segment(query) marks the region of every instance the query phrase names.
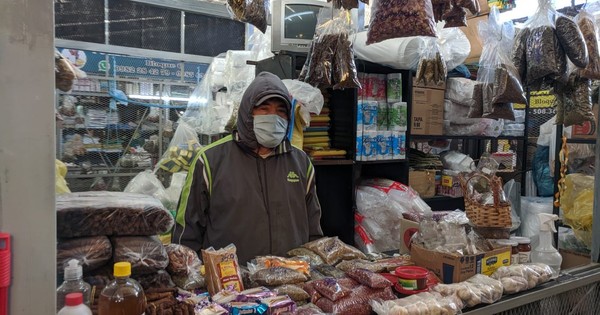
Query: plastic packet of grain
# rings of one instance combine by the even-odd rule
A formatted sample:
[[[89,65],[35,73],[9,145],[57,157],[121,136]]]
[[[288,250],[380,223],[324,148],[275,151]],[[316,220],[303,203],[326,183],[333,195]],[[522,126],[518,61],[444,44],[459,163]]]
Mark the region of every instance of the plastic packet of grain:
[[[241,273],[239,266],[235,245],[231,244],[226,247],[218,250],[211,247],[205,250],[202,250],[202,259],[205,264],[207,287],[210,294],[213,295],[224,289],[231,289],[239,292],[244,290]]]

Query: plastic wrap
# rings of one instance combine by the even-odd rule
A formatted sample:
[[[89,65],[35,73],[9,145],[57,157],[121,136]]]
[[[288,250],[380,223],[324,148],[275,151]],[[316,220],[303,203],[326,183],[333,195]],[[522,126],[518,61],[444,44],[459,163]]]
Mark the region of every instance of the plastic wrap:
[[[315,267],[316,270],[320,273],[327,277],[340,278],[341,278],[345,277],[345,273],[342,271],[330,265],[324,264]]]
[[[512,51],[511,52],[511,57],[512,61],[518,72],[521,82],[526,82],[527,62],[526,58],[527,54],[527,41],[530,34],[530,28],[524,28],[518,32],[515,38]]]
[[[531,238],[539,235],[540,229],[540,222],[538,214],[543,213],[552,214],[553,210],[553,197],[521,197],[521,216],[522,220],[521,233],[522,236]]]
[[[579,124],[588,121],[595,123],[594,115],[592,111],[591,79],[579,78],[574,75],[572,75],[564,92],[561,96],[564,109],[563,125],[566,127]]]
[[[294,284],[304,282],[308,280],[308,276],[299,271],[290,269],[283,267],[272,267],[268,268],[260,269],[255,266],[252,268],[249,267],[251,276],[251,280],[260,285],[273,286],[277,286],[285,284]]]
[[[375,263],[367,260],[361,259],[356,259],[354,260],[349,260],[343,261],[336,265],[336,268],[341,270],[347,273],[351,270],[359,268],[369,270],[373,272],[383,272],[387,270],[384,265]]]
[[[71,192],[69,188],[65,179],[66,174],[67,172],[67,168],[65,164],[63,162],[59,160],[55,160],[55,190],[56,194],[70,193]]]
[[[56,197],[57,221],[57,231],[58,237],[63,238],[104,235],[108,236],[117,235],[155,235],[164,233],[169,231],[173,225],[173,217],[164,207],[159,200],[149,196],[137,194],[101,191],[103,192],[88,192],[64,194]]]
[[[200,271],[202,264],[196,252],[185,246],[176,244],[170,244],[165,246],[169,259],[169,263],[166,270],[173,276],[173,282],[174,280],[181,289],[189,290],[205,287],[205,280]]]
[[[320,90],[302,81],[285,79],[281,81],[285,84],[285,85],[289,92],[292,97],[301,103],[310,113],[319,115],[324,105],[324,99],[322,94]]]
[[[318,280],[313,282],[314,288],[318,292],[323,296],[331,300],[331,301],[335,301],[348,295],[351,293],[351,290],[342,286],[333,278],[326,278]]]
[[[265,287],[255,287],[257,288],[252,288],[242,291],[237,294],[236,300],[242,302],[253,302],[262,299],[276,296],[276,293],[272,291]]]
[[[337,237],[326,237],[304,244],[303,247],[311,250],[321,256],[325,263],[332,265],[342,260],[349,260],[359,258],[365,259],[367,257],[357,249],[343,242]]]
[[[578,25],[573,20],[566,16],[559,14],[555,21],[556,27],[556,34],[570,61],[576,66],[580,68],[585,68],[589,62],[589,58],[586,43],[582,33],[581,32]]]
[[[467,20],[466,16],[467,14],[464,8],[458,5],[454,5],[450,10],[441,15],[446,22],[444,27],[446,28],[467,26]]]
[[[584,8],[575,18],[575,20],[585,40],[588,54],[588,63],[586,67],[577,72],[582,77],[590,79],[600,79],[600,52],[598,42],[599,39],[598,34],[598,27],[592,14]]]
[[[318,254],[313,251],[303,247],[299,247],[291,250],[287,252],[287,255],[293,257],[305,257],[309,259],[311,265],[319,265],[324,263],[323,259]]]
[[[445,99],[450,101],[455,104],[466,106],[472,106],[473,102],[473,92],[476,82],[476,81],[470,79],[464,78],[448,78],[446,82]]]
[[[454,136],[479,136],[498,137],[502,132],[504,125],[504,121],[484,118],[464,118],[461,122],[461,124],[453,123],[445,120],[443,128],[445,135]]]
[[[565,191],[562,193],[560,201],[564,216],[564,222],[568,225],[572,227],[577,238],[584,242],[586,246],[591,247],[591,236],[593,216],[593,205],[594,177],[581,174],[568,174],[565,179]]]
[[[369,304],[369,300],[391,300],[395,298],[395,296],[390,288],[382,289],[371,289],[365,286],[360,286],[353,289],[349,295],[334,302],[327,298],[323,297],[316,301],[316,305],[320,307],[324,311],[328,313],[350,315],[359,315],[363,314],[368,315],[372,313],[371,307]]]
[[[459,104],[453,101],[448,99],[444,99],[444,120],[454,124],[460,124],[465,122],[469,120],[468,116],[469,110],[470,112],[470,107]]]
[[[502,266],[490,277],[501,281],[503,288],[505,294],[512,294],[534,288],[537,286],[549,281],[553,275],[553,271],[549,266],[542,264],[524,264],[520,265]]]
[[[127,185],[124,190],[125,193],[132,193],[148,195],[153,197],[161,201],[164,206],[168,209],[174,209],[175,205],[171,204],[166,194],[165,189],[159,179],[155,176],[153,172],[149,170],[144,171],[139,173],[134,177],[131,180]]]
[[[377,43],[389,39],[394,38],[416,36],[427,36],[436,37],[436,32],[432,6],[430,1],[404,0],[373,0],[371,8],[371,18],[367,38],[367,44]]]
[[[293,301],[297,302],[301,302],[306,301],[310,299],[310,295],[299,286],[298,285],[294,285],[286,284],[287,285],[282,285],[275,288],[272,290],[278,295],[285,295],[290,297]]]
[[[318,315],[325,314],[319,307],[311,303],[308,304],[300,306],[292,313],[290,314],[295,315]]]
[[[421,58],[417,67],[415,82],[427,85],[442,85],[445,81],[447,73],[446,64],[439,50],[439,47],[435,39],[427,39],[427,47],[425,53]]]
[[[547,77],[557,79],[561,77],[566,71],[567,66],[565,53],[555,33],[554,16],[556,13],[552,7],[552,2],[549,0],[539,0],[538,8],[534,15],[528,19],[527,24],[531,30],[527,42],[527,83],[531,84],[540,79]]]
[[[213,295],[225,288],[229,288],[238,292],[243,290],[242,278],[238,262],[235,245],[231,244],[226,247],[218,250],[211,247],[207,249],[202,249],[202,260],[204,261],[205,265],[208,292]]]
[[[112,257],[112,246],[109,240],[106,236],[94,236],[96,237],[91,237],[67,239],[59,239],[57,245],[57,253],[56,258],[57,274],[62,275],[67,262],[72,259],[77,259],[80,263],[85,273],[95,270],[105,265]]]
[[[374,311],[379,315],[400,314],[404,315],[421,314],[436,314],[447,315],[460,314],[462,305],[458,305],[454,299],[448,297],[444,297],[438,293],[419,293],[405,298],[386,301],[375,300],[371,300],[370,303]]]
[[[309,271],[310,265],[307,261],[300,259],[292,259],[274,256],[260,256],[255,259],[256,263],[254,266],[255,270],[276,267],[283,267],[301,272],[305,274],[305,275],[309,275]]]
[[[196,154],[201,148],[201,146],[195,129],[190,125],[183,121],[180,121],[173,137],[170,142],[167,150],[163,155],[161,159],[157,164],[157,168],[172,173],[176,173],[182,171],[188,171]],[[147,180],[147,175],[142,179]],[[165,195],[163,186],[163,190],[162,194]]]
[[[187,172],[180,172],[172,174],[170,183],[169,187],[165,189],[166,196],[169,203],[175,207],[177,206],[187,175]]]
[[[492,304],[497,301],[502,297],[503,291],[502,283],[500,281],[481,274],[477,274],[466,281],[453,284],[439,284],[431,289],[445,297],[449,297],[454,300],[458,300],[466,307],[472,307],[481,304]]]
[[[142,275],[138,275],[133,277],[142,287],[145,290],[164,289],[171,288],[175,288],[176,284],[172,280],[171,276],[164,270],[159,270],[155,273],[153,273]]]
[[[132,274],[136,275],[153,273],[166,268],[169,262],[168,256],[164,247],[158,238],[153,236],[124,236],[122,237],[114,237],[111,239],[114,249],[113,260],[120,262],[130,262],[131,266]]]
[[[392,283],[383,276],[372,271],[365,269],[360,268],[357,268],[346,271],[346,273],[348,276],[356,281],[373,289],[381,289],[392,286]]]
[[[262,32],[265,33],[267,29],[267,20],[269,9],[269,0],[227,0],[227,7],[232,17],[233,18],[241,22],[248,23],[253,25]]]

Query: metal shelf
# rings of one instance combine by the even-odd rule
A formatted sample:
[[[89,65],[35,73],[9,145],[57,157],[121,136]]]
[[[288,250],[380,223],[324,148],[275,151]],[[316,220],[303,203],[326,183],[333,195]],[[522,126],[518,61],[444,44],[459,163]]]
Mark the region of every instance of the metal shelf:
[[[355,161],[356,164],[381,164],[400,163],[406,163],[409,161],[406,159],[392,159],[388,160],[383,160],[365,161]]]
[[[479,136],[460,136],[438,135],[416,135],[412,134],[408,137],[410,140],[419,139],[452,139],[475,140],[525,140],[528,138],[525,136],[503,136],[501,135],[497,137]]]
[[[353,165],[354,161],[353,160],[341,159],[333,159],[329,160],[312,160],[313,165],[316,166],[323,166],[342,165]]]

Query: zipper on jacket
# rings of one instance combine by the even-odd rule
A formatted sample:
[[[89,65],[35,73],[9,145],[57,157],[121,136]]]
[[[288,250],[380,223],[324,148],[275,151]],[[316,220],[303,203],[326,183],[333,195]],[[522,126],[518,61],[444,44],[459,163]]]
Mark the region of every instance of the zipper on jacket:
[[[271,218],[268,200],[267,174],[266,171],[266,162],[263,158],[261,162],[257,160],[257,170],[261,187],[261,191],[265,208],[267,213],[268,220],[269,242],[269,252],[273,253],[272,238]],[[262,162],[264,177],[264,187],[263,184],[263,179],[261,175],[260,164]]]

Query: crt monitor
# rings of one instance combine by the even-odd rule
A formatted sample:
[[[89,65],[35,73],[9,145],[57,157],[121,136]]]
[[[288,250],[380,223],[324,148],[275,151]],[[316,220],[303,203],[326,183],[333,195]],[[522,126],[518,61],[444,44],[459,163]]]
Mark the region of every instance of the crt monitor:
[[[274,52],[285,51],[306,53],[308,49],[313,38],[317,22],[318,15],[321,8],[330,6],[327,2],[315,0],[273,0],[272,25],[272,47]]]

